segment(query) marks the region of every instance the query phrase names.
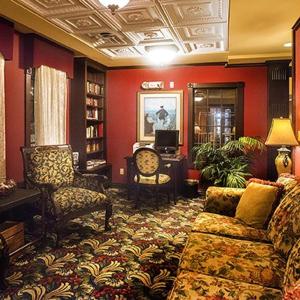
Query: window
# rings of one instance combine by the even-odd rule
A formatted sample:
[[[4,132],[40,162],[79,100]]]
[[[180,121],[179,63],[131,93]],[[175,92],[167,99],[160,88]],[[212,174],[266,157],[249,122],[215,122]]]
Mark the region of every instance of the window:
[[[31,69],[27,69],[26,74],[26,145],[47,145],[64,144],[66,141],[66,110],[67,88],[67,82],[66,73],[46,66],[40,66],[39,68]]]
[[[188,88],[189,90],[189,152],[194,146],[209,142],[210,142],[217,146],[222,146],[227,142],[243,135],[243,83],[222,83],[220,84],[189,84]]]

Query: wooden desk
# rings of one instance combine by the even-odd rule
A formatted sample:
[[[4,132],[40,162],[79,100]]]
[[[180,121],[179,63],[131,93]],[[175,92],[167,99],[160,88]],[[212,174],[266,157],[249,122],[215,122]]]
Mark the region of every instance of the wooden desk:
[[[178,195],[183,193],[184,185],[184,178],[185,180],[187,174],[186,159],[184,155],[175,155],[173,156],[162,156],[162,160],[166,163],[170,163],[173,171],[172,181],[174,184],[174,193],[176,199]],[[125,157],[127,168],[127,177],[128,199],[133,186],[133,180],[135,175],[133,171],[133,157],[131,156],[127,156]]]
[[[4,197],[0,197],[0,213],[5,212],[24,204],[28,203],[32,203],[37,201],[41,201],[41,195],[40,191],[32,189],[22,189],[18,188],[9,195]],[[9,260],[8,258],[27,247],[40,240],[44,231],[43,227],[41,237],[40,237],[22,246],[22,247],[11,253],[6,257],[0,257],[0,266],[4,266],[8,266]],[[0,290],[6,288],[7,284],[5,281],[6,268],[0,267]],[[43,223],[44,225],[44,221],[42,219]],[[43,217],[44,220],[44,216]]]

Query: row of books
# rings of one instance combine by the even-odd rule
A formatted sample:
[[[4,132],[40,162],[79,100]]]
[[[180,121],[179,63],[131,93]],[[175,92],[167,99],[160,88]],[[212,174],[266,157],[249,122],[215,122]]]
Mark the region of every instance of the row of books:
[[[97,99],[90,97],[86,97],[86,105],[94,106],[99,107],[101,106],[101,99]]]
[[[86,137],[89,138],[93,138],[101,136],[99,134],[99,129],[97,125],[93,125],[86,128]]]
[[[89,141],[87,142],[86,151],[88,153],[99,151],[101,150],[101,145],[99,141],[93,140],[95,141]]]
[[[88,81],[87,82],[87,93],[98,95],[103,95],[104,93],[104,86],[99,84]]]

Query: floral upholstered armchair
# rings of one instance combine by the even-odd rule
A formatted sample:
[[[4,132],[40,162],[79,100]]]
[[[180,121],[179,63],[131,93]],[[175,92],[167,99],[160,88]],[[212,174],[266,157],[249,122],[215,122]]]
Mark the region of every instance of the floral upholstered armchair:
[[[133,156],[134,172],[134,183],[136,190],[136,206],[140,205],[139,204],[139,192],[141,187],[153,188],[155,191],[157,206],[158,204],[158,195],[160,190],[165,189],[168,194],[168,200],[170,200],[170,194],[172,190],[171,169],[171,164],[164,164],[160,155],[156,150],[149,148],[145,147],[141,147],[135,151]],[[174,197],[174,203],[175,201],[175,195]]]
[[[74,170],[72,151],[70,145],[58,145],[56,146],[47,146],[23,147],[21,148],[23,156],[25,179],[28,184],[41,190],[43,199],[43,204],[42,211],[46,221],[43,225],[49,225],[53,220],[55,225],[57,234],[59,234],[60,225],[69,220],[93,211],[100,210],[105,210],[105,230],[109,230],[109,219],[112,214],[112,204],[105,194],[103,183],[107,180],[105,176],[90,174],[82,174]],[[44,231],[46,232],[47,226]]]

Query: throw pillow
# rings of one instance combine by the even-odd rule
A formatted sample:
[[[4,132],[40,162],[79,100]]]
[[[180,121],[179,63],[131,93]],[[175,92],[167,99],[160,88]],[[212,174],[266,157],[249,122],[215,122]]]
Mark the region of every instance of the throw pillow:
[[[278,191],[278,187],[270,185],[265,185],[255,182],[251,182],[246,188],[238,204],[236,211],[235,217],[239,219],[250,226],[261,229],[263,228],[272,210],[273,205],[276,200]]]
[[[285,196],[300,182],[300,178],[297,176],[292,174],[286,173],[281,173],[276,182],[279,183],[283,184],[284,186],[283,196]]]
[[[275,182],[270,181],[256,178],[252,178],[248,180],[247,185],[251,183],[251,182],[255,182],[260,184],[274,186],[278,188],[278,190],[276,198],[274,202],[273,203],[271,211],[268,218],[267,219],[264,227],[267,227],[270,220],[275,210],[279,204],[284,195],[285,191],[285,185],[282,183],[277,181]]]

